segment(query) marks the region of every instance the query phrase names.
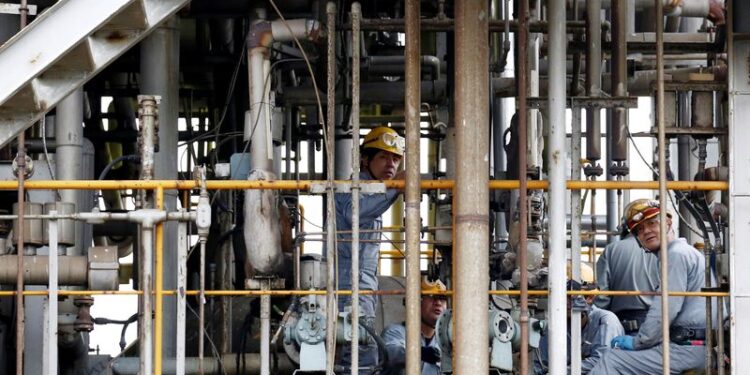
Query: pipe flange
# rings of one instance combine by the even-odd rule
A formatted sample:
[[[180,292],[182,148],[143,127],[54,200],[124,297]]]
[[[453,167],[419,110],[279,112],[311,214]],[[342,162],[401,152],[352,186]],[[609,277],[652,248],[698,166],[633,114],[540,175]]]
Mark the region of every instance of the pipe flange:
[[[29,179],[33,176],[34,170],[34,163],[29,155],[25,155],[24,162],[25,160],[24,171],[24,178]],[[14,176],[18,177],[19,168],[18,161],[18,155],[12,160],[12,171]]]
[[[493,310],[490,316],[490,336],[496,338],[501,342],[506,343],[511,341],[515,334],[515,324],[510,314],[502,310]]]

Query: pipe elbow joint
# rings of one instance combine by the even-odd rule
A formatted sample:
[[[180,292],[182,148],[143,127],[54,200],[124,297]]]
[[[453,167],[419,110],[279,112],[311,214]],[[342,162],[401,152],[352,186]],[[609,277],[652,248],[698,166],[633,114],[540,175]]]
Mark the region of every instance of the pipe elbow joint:
[[[273,42],[272,27],[271,22],[267,21],[261,21],[255,23],[251,25],[247,35],[246,40],[247,48],[251,49],[259,47],[268,47]]]

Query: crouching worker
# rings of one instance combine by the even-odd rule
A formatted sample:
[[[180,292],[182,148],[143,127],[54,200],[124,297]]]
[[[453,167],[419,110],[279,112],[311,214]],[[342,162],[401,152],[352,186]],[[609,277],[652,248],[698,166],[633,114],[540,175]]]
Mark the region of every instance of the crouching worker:
[[[435,329],[438,318],[447,307],[447,297],[443,294],[423,294],[427,293],[441,293],[446,291],[446,287],[440,280],[429,282],[423,278],[422,283],[421,313],[421,375],[440,375],[440,365],[441,353],[437,337],[435,335]],[[405,355],[406,347],[406,333],[405,322],[398,324],[393,324],[386,327],[381,335],[386,344],[386,351],[388,355],[388,359],[383,374],[392,375],[403,375],[406,361]]]
[[[662,318],[661,297],[657,296],[653,300],[646,317],[636,336],[617,336],[610,342],[613,349],[607,352],[592,370],[590,374],[652,374],[661,373],[663,344],[662,339]],[[704,368],[705,359],[705,301],[703,297],[669,296],[668,301],[668,314],[670,334],[670,373],[677,374],[687,370]],[[666,217],[669,238],[667,251],[668,287],[670,292],[698,292],[704,284],[705,261],[703,256],[683,239],[674,239],[671,227],[671,218]],[[660,207],[658,201],[642,199],[629,206],[626,214],[628,228],[634,233],[644,250],[658,257],[660,248]]]

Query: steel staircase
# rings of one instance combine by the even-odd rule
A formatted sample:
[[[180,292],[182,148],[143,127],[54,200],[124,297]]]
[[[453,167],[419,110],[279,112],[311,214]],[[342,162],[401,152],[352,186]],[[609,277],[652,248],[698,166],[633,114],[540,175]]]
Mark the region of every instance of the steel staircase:
[[[36,18],[31,24],[12,38],[0,48],[0,146],[4,146],[20,132],[29,127],[73,91],[81,86],[145,37],[165,20],[187,4],[190,0],[61,0]]]

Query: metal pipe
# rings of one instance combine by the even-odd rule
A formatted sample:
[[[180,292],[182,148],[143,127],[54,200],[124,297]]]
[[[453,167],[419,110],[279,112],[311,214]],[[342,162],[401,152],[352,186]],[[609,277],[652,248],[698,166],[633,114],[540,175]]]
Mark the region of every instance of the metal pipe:
[[[328,33],[327,54],[327,124],[321,112],[320,120],[328,136],[325,140],[327,152],[327,189],[326,196],[327,212],[326,216],[328,233],[326,247],[327,271],[326,296],[326,332],[330,333],[326,335],[326,374],[333,374],[336,351],[336,338],[334,332],[336,332],[336,320],[338,309],[337,299],[334,293],[336,286],[335,258],[337,253],[336,244],[336,235],[334,189],[334,170],[335,144],[333,135],[335,131],[335,93],[336,71],[336,56],[335,47],[337,6],[334,2],[328,2],[326,6]],[[359,275],[355,274],[353,278]]]
[[[550,182],[549,195],[549,218],[550,222],[549,243],[549,283],[550,295],[549,299],[550,339],[548,344],[550,348],[564,348],[567,344],[566,323],[567,319],[566,288],[566,208],[565,170],[566,114],[566,68],[565,70],[567,35],[565,29],[566,10],[563,1],[552,1],[548,3],[550,32],[549,39],[550,81],[548,94],[549,122],[549,165],[548,170]],[[567,359],[567,351],[559,350],[549,350],[549,369],[551,374],[561,374],[566,371]],[[600,30],[600,25],[593,21],[592,28]],[[600,4],[595,4],[596,14],[600,13]],[[589,86],[593,90],[599,87]],[[593,14],[589,9],[589,17]],[[599,61],[601,58],[599,48]]]
[[[657,76],[657,103],[658,151],[659,188],[660,214],[660,253],[661,301],[662,314],[661,318],[662,332],[662,369],[664,375],[670,375],[669,325],[670,327],[668,294],[669,289],[668,280],[668,253],[667,202],[668,204],[666,177],[666,147],[668,147],[665,134],[664,93],[663,41],[664,23],[663,9],[660,5],[662,0],[654,0],[654,5],[656,9],[656,34]]]
[[[267,294],[261,296],[260,303],[260,375],[270,375],[271,356],[270,349],[271,327],[270,329],[271,313],[271,296]],[[261,290],[270,290],[271,286],[269,278],[261,281]]]
[[[55,125],[55,138],[57,146],[55,153],[56,178],[62,180],[79,180],[82,176],[83,160],[83,89],[77,89],[58,104]],[[80,192],[75,190],[63,190],[59,192],[61,202],[74,203],[76,209],[82,209],[82,201],[79,197]],[[83,223],[76,223],[74,227],[76,244],[80,244],[83,227]],[[77,254],[83,254],[86,246],[72,246],[71,249],[78,249]]]
[[[359,148],[353,145],[359,146],[360,126],[359,116],[360,112],[359,92],[360,76],[360,54],[361,50],[360,41],[360,21],[362,16],[360,4],[354,1],[351,6],[352,38],[351,48],[352,52],[352,114],[351,118],[352,126],[351,168],[352,176],[351,192],[352,196],[352,215],[351,276],[352,293],[351,326],[351,375],[359,374],[359,277],[360,237],[359,230],[360,222],[359,218],[360,210],[360,159]]]
[[[405,95],[406,147],[406,185],[404,201],[405,210],[406,246],[406,359],[405,375],[420,375],[421,362],[420,275],[420,195],[420,116],[421,107],[420,98],[420,83],[421,77],[420,54],[421,43],[420,36],[420,0],[407,0],[405,4],[406,40],[405,51],[405,77],[406,91]]]
[[[612,51],[612,65],[611,84],[612,96],[628,96],[627,60],[627,46],[628,0],[614,0],[614,5],[612,11],[612,41],[614,47]],[[627,134],[628,118],[628,113],[626,108],[616,108],[612,110],[612,119],[611,134],[609,134],[612,160],[616,162],[623,162],[627,160],[628,154]]]
[[[23,375],[24,362],[24,333],[25,329],[24,324],[25,321],[24,300],[23,292],[24,288],[24,273],[17,271],[16,280],[16,338],[15,342],[16,356],[16,375]],[[25,202],[25,185],[26,162],[25,141],[25,132],[21,131],[17,138],[18,146],[18,150],[16,158],[18,169],[18,188],[17,195],[19,220],[23,221]],[[24,232],[23,225],[19,225],[18,229],[17,244],[16,248],[17,254],[17,270],[23,269],[24,261]],[[20,29],[25,28],[27,24],[28,8],[27,0],[21,0],[19,8],[20,20]]]
[[[489,282],[489,266],[485,251],[489,241],[489,191],[486,187],[488,180],[489,127],[488,108],[489,83],[488,6],[486,1],[462,0],[455,2],[455,100],[456,145],[458,157],[456,161],[456,188],[454,192],[454,204],[456,234],[455,241],[454,305],[454,372],[461,374],[478,374],[487,372],[489,367],[489,352],[476,349],[486,347],[488,342],[488,315],[486,294]]]
[[[187,273],[188,233],[187,223],[182,222],[178,224],[177,249],[178,268],[177,275],[177,289],[180,293],[176,293],[177,297],[176,315],[177,319],[176,328],[176,351],[175,370],[177,374],[184,374],[185,372],[186,318],[186,307]],[[162,371],[165,372],[169,367],[169,359],[164,361]]]
[[[86,256],[65,256],[58,259],[58,277],[56,281],[59,285],[74,286],[86,286],[88,281],[88,262]],[[52,276],[48,269],[49,257],[44,255],[35,255],[33,256],[24,256],[22,269],[25,276],[25,282],[29,285],[45,285]],[[0,256],[0,284],[8,284],[14,281],[16,277],[16,273],[19,269],[14,256]]]
[[[154,239],[153,226],[149,225],[142,225],[141,230],[141,248],[139,284],[143,294],[140,297],[140,309],[138,320],[138,331],[140,366],[140,374],[153,374],[153,329],[151,296],[152,290],[153,257]]]
[[[164,222],[158,222],[155,228],[155,261],[154,265],[155,269],[155,305],[154,318],[155,322],[154,331],[154,370],[157,375],[162,372],[163,333],[164,313],[164,302],[163,298],[164,280]],[[164,188],[157,188],[155,196],[155,208],[158,210],[164,210]]]
[[[582,219],[581,194],[580,190],[571,190],[570,241],[572,273],[572,278],[578,282],[581,278],[581,225]],[[571,147],[571,178],[575,180],[580,180],[581,176],[581,108],[573,108],[571,126],[572,126]],[[571,335],[571,375],[579,375],[581,372],[581,323],[580,316],[581,312],[577,310],[571,310],[571,325],[570,329]]]
[[[151,190],[160,187],[167,189],[190,190],[199,186],[192,180],[110,180],[106,181],[94,180],[62,181],[38,180],[25,181],[24,189],[31,190],[69,189],[96,190],[117,190],[132,189]],[[210,180],[205,183],[208,190],[231,190],[244,189],[275,190],[309,190],[313,185],[326,184],[327,180],[293,180],[255,181],[233,180]],[[658,181],[583,181],[568,180],[566,184],[567,189],[574,190],[593,189],[606,190],[610,189],[637,190],[655,190],[659,188]],[[667,181],[667,190],[686,190],[707,191],[711,190],[728,191],[728,181]],[[422,190],[438,190],[453,189],[456,184],[455,180],[421,180],[420,185]],[[106,213],[101,213],[94,215],[90,213],[80,213],[76,215],[58,215],[57,218],[69,218],[83,220],[94,217],[127,219],[126,214]],[[520,180],[492,180],[488,182],[489,189],[511,190],[520,188]],[[380,184],[388,189],[394,188],[402,190],[405,186],[405,180],[389,180],[374,182],[362,182],[362,185],[371,184]],[[548,181],[543,180],[527,181],[527,189],[548,189]],[[18,181],[2,180],[0,184],[0,190],[15,190],[19,188]],[[333,181],[337,185],[347,185],[352,181]],[[0,218],[16,218],[12,215],[0,215]],[[47,216],[41,215],[34,218],[50,218]],[[170,212],[167,216],[172,217],[174,213]]]
[[[236,366],[237,353],[221,354],[219,359],[212,357],[205,359],[204,370],[207,373],[224,373],[228,375],[251,374],[260,374],[261,359],[258,353],[245,353],[241,361],[244,367],[238,368]],[[199,366],[200,360],[196,357],[191,357],[186,359],[182,365],[174,359],[165,359],[162,374],[182,374],[189,375],[200,374]],[[111,368],[113,373],[119,375],[132,375],[143,374],[139,372],[139,358],[135,357],[119,357],[112,361]],[[293,373],[296,367],[286,355],[280,355],[276,364],[278,373]],[[184,370],[180,371],[179,366],[183,366]]]
[[[46,320],[45,329],[44,345],[43,373],[51,375],[57,375],[58,371],[58,347],[57,343],[58,331],[58,224],[56,220],[49,220],[48,230],[49,230],[49,255],[48,259],[49,287],[48,285],[49,294],[45,301],[46,303],[45,316]],[[50,213],[57,213],[54,210]]]
[[[590,97],[596,97],[600,96],[601,86],[601,62],[602,58],[601,39],[601,0],[590,0],[586,2],[586,10],[587,14],[586,23],[586,43],[587,47],[586,62],[586,95]],[[586,133],[586,139],[587,145],[586,152],[588,160],[593,167],[601,157],[601,108],[589,107],[586,111],[587,126]],[[550,61],[550,77],[554,68],[554,62]],[[566,63],[562,62],[562,69],[564,74]],[[549,85],[553,84],[551,76]],[[550,49],[554,46],[551,42]],[[553,26],[550,21],[550,27],[555,27]]]
[[[520,375],[527,375],[529,359],[528,355],[529,339],[528,283],[527,234],[528,219],[527,194],[527,129],[528,123],[527,114],[527,93],[528,57],[527,53],[528,37],[528,1],[519,1],[518,6],[519,27],[517,45],[517,64],[516,72],[517,76],[518,112],[518,162],[519,184],[519,223],[518,266],[520,270],[520,309],[519,322],[521,335],[520,350]]]

